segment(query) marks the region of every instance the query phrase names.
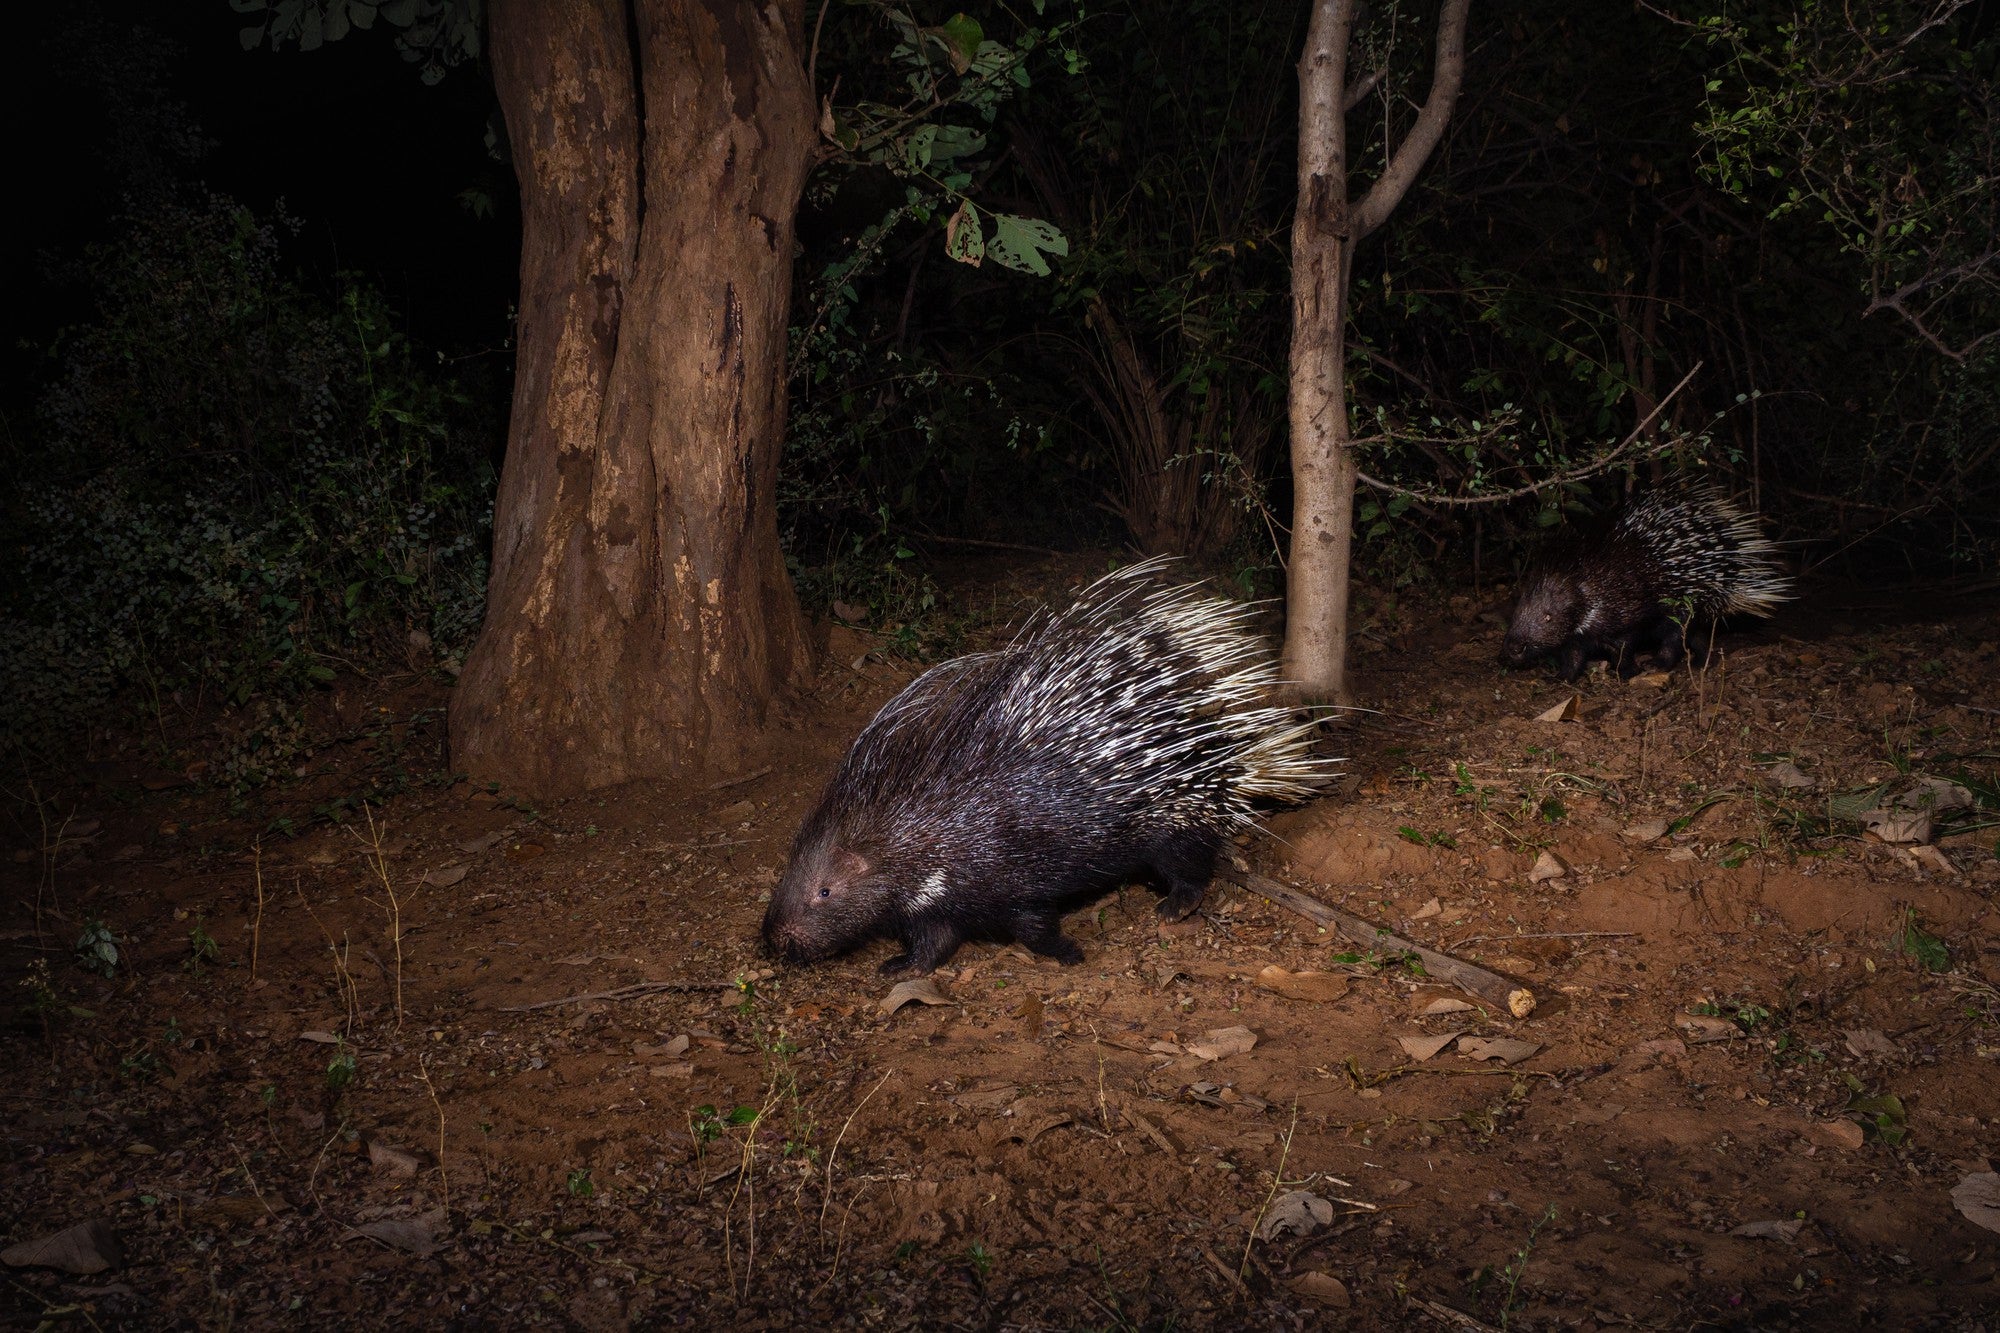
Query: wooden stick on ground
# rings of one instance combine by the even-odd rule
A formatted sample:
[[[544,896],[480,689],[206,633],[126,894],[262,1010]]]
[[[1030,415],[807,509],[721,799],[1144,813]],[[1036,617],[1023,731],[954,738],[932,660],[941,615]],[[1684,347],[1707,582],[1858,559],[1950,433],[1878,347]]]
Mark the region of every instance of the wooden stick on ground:
[[[1358,916],[1333,907],[1260,874],[1245,871],[1233,875],[1244,888],[1332,930],[1350,942],[1374,948],[1414,953],[1431,976],[1453,985],[1518,1019],[1528,1017],[1537,1006],[1533,990],[1497,973],[1406,940]]]
[[[666,992],[727,991],[740,988],[734,981],[717,982],[645,981],[605,991],[577,994],[536,1002],[502,1007],[499,1012],[526,1012],[597,1000],[622,1000]]]

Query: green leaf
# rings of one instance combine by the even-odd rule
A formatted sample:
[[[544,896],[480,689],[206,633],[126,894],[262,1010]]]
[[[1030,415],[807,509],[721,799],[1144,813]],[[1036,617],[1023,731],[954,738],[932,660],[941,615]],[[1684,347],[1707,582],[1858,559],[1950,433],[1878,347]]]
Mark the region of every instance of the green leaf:
[[[948,125],[925,126],[933,132],[929,145],[929,161],[940,162],[978,153],[986,146],[986,136],[971,127]]]
[[[239,30],[239,42],[244,51],[255,50],[263,41],[268,25],[260,25],[255,27],[246,27]]]
[[[756,1108],[745,1105],[738,1105],[731,1110],[727,1118],[728,1123],[738,1126],[753,1124],[759,1119],[759,1113]]]
[[[956,73],[963,74],[970,68],[984,40],[983,28],[977,21],[961,12],[954,15],[935,30],[949,49],[950,59]]]
[[[950,258],[976,266],[980,265],[987,250],[979,220],[979,210],[969,201],[963,201],[946,222],[946,252]]]
[[[995,234],[989,250],[995,260],[1004,266],[1046,277],[1051,271],[1043,252],[1064,257],[1069,253],[1068,241],[1059,228],[1046,220],[1003,214],[994,214]]]

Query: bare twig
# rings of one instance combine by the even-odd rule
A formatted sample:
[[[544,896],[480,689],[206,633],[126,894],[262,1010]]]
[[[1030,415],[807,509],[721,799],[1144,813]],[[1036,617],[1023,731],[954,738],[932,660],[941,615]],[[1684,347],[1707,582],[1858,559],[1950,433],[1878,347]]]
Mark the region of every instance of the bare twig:
[[[256,901],[252,927],[252,945],[248,983],[253,987],[256,985],[261,936],[261,923],[265,902],[265,896],[261,872],[261,837],[253,843],[253,863]]]
[[[1524,1018],[1533,1013],[1537,1002],[1532,990],[1492,971],[1408,941],[1360,917],[1331,906],[1255,872],[1236,872],[1235,876],[1245,888],[1339,933],[1353,943],[1416,954],[1429,975],[1453,984],[1515,1018]]]
[[[560,998],[501,1008],[501,1012],[526,1012],[597,1000],[623,1000],[656,993],[676,992],[727,991],[739,989],[735,981],[719,982],[647,981],[600,992],[582,993]]]
[[[1251,1251],[1259,1229],[1268,1210],[1283,1182],[1283,1174],[1295,1133],[1298,1115],[1298,1104],[1294,1098],[1290,1123],[1284,1134],[1280,1160],[1274,1173],[1271,1187],[1250,1225],[1242,1256],[1237,1269],[1239,1277],[1247,1274],[1249,1270]]]
[[[882,1077],[850,1112],[836,1138],[829,1152],[826,1170],[826,1183],[819,1224],[821,1242],[823,1247],[824,1222],[833,1192],[834,1168],[838,1152],[846,1133],[859,1113],[895,1072],[893,1068],[884,1073]]]
[[[371,854],[373,866],[387,900],[386,904],[378,903],[372,898],[365,899],[385,910],[394,951],[395,967],[394,983],[396,1026],[400,1031],[404,1020],[401,903],[387,868],[381,827],[374,821],[371,809],[364,803],[363,808],[368,824],[370,838],[363,844]],[[350,830],[359,841],[359,830]]]
[[[1454,942],[1453,948],[1462,948],[1474,943],[1493,941],[1503,942],[1515,940],[1594,938],[1637,938],[1638,932],[1591,931],[1571,932],[1528,933],[1509,935],[1474,935]]]
[[[448,1173],[445,1166],[446,1121],[442,1105],[428,1071],[425,1059],[420,1052],[419,1057],[420,1076],[433,1103],[438,1122],[437,1168],[439,1173],[442,1193],[442,1202],[446,1219],[451,1215]]]
[[[1502,503],[1596,476],[1624,461],[1626,453],[1666,407],[1704,366],[1705,362],[1698,361],[1617,446],[1590,465],[1550,478],[1506,491],[1474,496],[1452,496],[1408,489],[1357,471],[1357,479],[1373,488],[1431,505],[1462,507]],[[1635,452],[1641,456],[1663,451],[1668,445],[1654,444]]]

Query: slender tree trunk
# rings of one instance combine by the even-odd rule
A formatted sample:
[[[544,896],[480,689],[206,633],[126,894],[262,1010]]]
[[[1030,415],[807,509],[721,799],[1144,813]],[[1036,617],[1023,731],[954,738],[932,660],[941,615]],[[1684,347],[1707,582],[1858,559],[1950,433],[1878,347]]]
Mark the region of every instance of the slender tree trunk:
[[[1379,227],[1402,199],[1444,132],[1462,79],[1467,0],[1445,0],[1439,23],[1432,87],[1423,107],[1382,173],[1359,201],[1349,201],[1345,116],[1351,108],[1346,64],[1358,0],[1317,0],[1299,67],[1301,97],[1297,208],[1292,237],[1293,331],[1289,409],[1294,490],[1294,517],[1288,574],[1285,672],[1302,698],[1346,703],[1352,700],[1347,675],[1353,500],[1358,470],[1351,447],[1344,367],[1347,310],[1354,246]],[[1379,71],[1358,86],[1365,92],[1379,80]]]
[[[778,545],[773,494],[785,416],[783,358],[795,210],[814,151],[812,99],[801,55],[802,0],[494,0],[490,22],[494,72],[523,194],[523,249],[515,398],[496,516],[487,617],[451,703],[454,765],[541,795],[556,795],[735,762],[807,663],[800,618]]]

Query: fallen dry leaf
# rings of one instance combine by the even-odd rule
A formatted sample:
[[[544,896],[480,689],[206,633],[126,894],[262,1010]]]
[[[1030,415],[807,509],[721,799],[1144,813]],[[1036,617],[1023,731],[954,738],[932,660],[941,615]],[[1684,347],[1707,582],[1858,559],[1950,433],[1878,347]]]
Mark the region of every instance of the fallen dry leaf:
[[[1261,987],[1290,999],[1323,1003],[1338,1000],[1345,996],[1352,981],[1347,975],[1313,971],[1291,972],[1274,965],[1263,967],[1256,979]]]
[[[427,1256],[436,1250],[435,1226],[443,1217],[440,1209],[418,1217],[386,1219],[362,1224],[353,1228],[361,1234],[397,1249],[421,1256]]]
[[[1871,1057],[1890,1058],[1900,1055],[1900,1048],[1881,1031],[1873,1029],[1849,1030],[1844,1032],[1845,1044],[1850,1053],[1858,1057]]]
[[[1443,909],[1439,898],[1433,896],[1411,914],[1412,918],[1419,921],[1440,915]]]
[[[1794,790],[1810,789],[1817,785],[1814,779],[1805,773],[1790,761],[1780,761],[1769,766],[1765,772],[1774,784],[1782,788]]]
[[[1578,713],[1580,697],[1571,693],[1555,705],[1536,715],[1533,720],[1537,722],[1550,723],[1558,723],[1574,719]]]
[[[1670,674],[1663,671],[1654,671],[1634,675],[1627,683],[1630,687],[1663,688],[1672,680]]]
[[[1331,1203],[1319,1196],[1303,1190],[1292,1190],[1274,1199],[1258,1226],[1258,1236],[1267,1242],[1287,1233],[1304,1236],[1331,1224],[1335,1215]]]
[[[1958,1212],[1974,1224],[1990,1231],[2000,1232],[2000,1174],[1986,1172],[1967,1175],[1952,1189],[1951,1198]]]
[[[322,1030],[309,1030],[299,1034],[298,1039],[321,1044],[340,1044],[341,1038],[330,1032]]]
[[[1665,835],[1669,827],[1669,821],[1662,817],[1635,823],[1624,828],[1620,835],[1625,841],[1636,845],[1653,842]]]
[[[1794,1241],[1805,1223],[1801,1218],[1752,1221],[1733,1228],[1729,1234],[1740,1237],[1782,1240],[1788,1242]]]
[[[507,836],[507,831],[503,829],[459,841],[456,845],[467,854],[477,855],[489,849]]]
[[[107,1220],[94,1219],[39,1238],[21,1242],[0,1252],[0,1261],[11,1267],[47,1267],[74,1274],[94,1274],[123,1264],[122,1242]]]
[[[1438,1036],[1402,1036],[1397,1039],[1401,1047],[1412,1060],[1422,1062],[1430,1059],[1458,1039],[1459,1034],[1454,1032]]]
[[[1246,1027],[1236,1026],[1207,1032],[1203,1041],[1186,1044],[1187,1053],[1205,1061],[1212,1061],[1247,1052],[1255,1047],[1258,1037]]]
[[[1477,1060],[1496,1058],[1511,1066],[1531,1057],[1542,1049],[1542,1044],[1513,1038],[1500,1037],[1492,1038],[1459,1037],[1458,1050],[1461,1055]]]
[[[375,1140],[370,1140],[367,1147],[371,1164],[395,1176],[414,1176],[421,1168],[422,1163],[418,1156],[408,1150]]]
[[[679,1034],[666,1042],[657,1044],[635,1043],[632,1050],[635,1056],[654,1058],[675,1059],[684,1054],[690,1046],[690,1037],[686,1034]]]
[[[1923,844],[1910,848],[1910,853],[1913,859],[1926,868],[1938,873],[1957,875],[1961,872],[1952,860],[1939,848],[1933,845]]]
[[[1933,820],[1929,811],[1879,808],[1863,812],[1859,817],[1860,822],[1881,841],[1890,844],[1916,844],[1927,843],[1931,836]]]
[[[892,1015],[907,1004],[914,1002],[926,1005],[943,1005],[953,1003],[939,989],[931,978],[925,977],[898,982],[877,1006],[879,1014],[884,1017]]]
[[[525,841],[507,848],[504,854],[507,860],[518,863],[535,859],[543,855],[546,849],[541,843]]]
[[[1687,1053],[1687,1046],[1680,1038],[1658,1038],[1639,1043],[1632,1049],[1635,1054],[1654,1060],[1677,1060],[1685,1057]]]
[[[420,881],[423,885],[431,887],[449,887],[458,883],[466,877],[469,867],[464,864],[426,870]]]
[[[1697,1044],[1739,1038],[1743,1036],[1741,1029],[1732,1021],[1721,1017],[1702,1015],[1688,1015],[1678,1019],[1677,1024],[1687,1036],[1688,1040]]]
[[[1815,1123],[1809,1126],[1809,1133],[1813,1138],[1831,1145],[1851,1150],[1861,1148],[1865,1142],[1865,1133],[1860,1124],[1845,1118],[1832,1121]]]
[[[1348,1289],[1339,1279],[1319,1270],[1310,1270],[1289,1280],[1286,1285],[1293,1292],[1324,1305],[1337,1308],[1346,1308],[1351,1304],[1351,1298]]]
[[[1540,853],[1528,876],[1531,883],[1537,883],[1561,877],[1568,873],[1569,867],[1552,852],[1545,850]]]
[[[1446,1014],[1471,1011],[1475,1007],[1470,1003],[1453,996],[1439,995],[1420,991],[1412,998],[1416,1013],[1420,1016],[1437,1016]]]

